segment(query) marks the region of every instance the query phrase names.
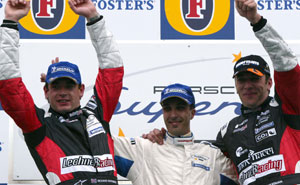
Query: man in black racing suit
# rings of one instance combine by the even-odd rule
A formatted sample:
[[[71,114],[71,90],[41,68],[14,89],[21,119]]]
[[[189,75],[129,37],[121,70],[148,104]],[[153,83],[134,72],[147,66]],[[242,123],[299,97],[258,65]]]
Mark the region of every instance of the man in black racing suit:
[[[272,81],[268,65],[261,57],[253,55],[243,57],[234,65],[234,76],[236,88],[242,103],[242,115],[232,119],[229,123],[222,127],[217,137],[216,145],[234,162],[237,171],[239,175],[239,182],[244,185],[253,184],[269,185],[282,184],[300,184],[300,76],[300,69],[296,57],[279,35],[267,22],[268,21],[257,13],[257,3],[253,0],[236,0],[236,8],[240,15],[246,18],[250,21],[256,36],[260,41],[269,55],[273,63],[274,70],[275,94],[274,98],[269,96],[270,89],[272,85]]]
[[[91,0],[70,0],[69,5],[76,14],[84,16],[88,21],[87,26],[93,44],[96,50],[99,63],[98,73],[94,88],[94,94],[85,107],[80,108],[80,100],[84,92],[84,86],[81,82],[81,77],[77,65],[67,62],[54,63],[49,66],[44,89],[45,96],[50,104],[50,108],[48,112],[36,107],[30,94],[27,90],[22,80],[19,65],[19,43],[18,20],[27,15],[30,9],[30,1],[24,0],[8,0],[5,9],[5,19],[0,29],[0,100],[4,110],[11,116],[24,133],[26,143],[33,158],[46,183],[51,185],[58,184],[88,184],[117,185],[117,174],[114,159],[114,148],[108,124],[111,118],[118,101],[122,87],[123,69],[122,59],[110,32],[106,30],[103,17],[98,14],[94,5]],[[86,61],[87,65],[91,61]]]

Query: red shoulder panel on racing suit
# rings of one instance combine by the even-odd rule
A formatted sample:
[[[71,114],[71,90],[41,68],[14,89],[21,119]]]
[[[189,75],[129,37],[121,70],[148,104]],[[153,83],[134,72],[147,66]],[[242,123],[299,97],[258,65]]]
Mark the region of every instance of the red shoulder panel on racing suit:
[[[33,100],[30,94],[23,83],[21,78],[12,78],[14,79],[2,80],[0,82],[0,99],[3,109],[13,118],[15,122],[23,131],[25,133],[31,132],[37,129],[42,126],[42,125],[37,117]]]
[[[293,70],[286,72],[280,72],[274,71],[274,78],[276,86],[276,91],[279,96],[281,101],[282,111],[285,116],[287,120],[287,126],[282,136],[280,144],[280,153],[284,155],[284,158],[286,167],[286,171],[282,171],[281,174],[283,176],[296,173],[296,166],[300,164],[300,121],[299,123],[300,117],[300,72],[300,68],[298,64]],[[297,172],[300,173],[300,171]]]

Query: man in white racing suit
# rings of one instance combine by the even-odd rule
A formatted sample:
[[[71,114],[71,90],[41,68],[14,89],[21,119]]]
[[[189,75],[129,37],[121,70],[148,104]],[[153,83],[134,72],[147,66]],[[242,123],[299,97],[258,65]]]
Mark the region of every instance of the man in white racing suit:
[[[168,130],[164,139],[164,145],[159,145],[146,139],[140,138],[113,137],[115,150],[115,159],[118,173],[132,181],[134,185],[195,185],[199,185],[210,184],[214,185],[221,184],[236,184],[237,180],[236,175],[230,160],[224,156],[220,150],[209,142],[195,143],[194,141],[193,134],[190,130],[190,120],[193,119],[195,112],[195,101],[194,96],[190,87],[180,84],[171,84],[162,91],[161,98],[161,103],[163,111],[164,122]]]

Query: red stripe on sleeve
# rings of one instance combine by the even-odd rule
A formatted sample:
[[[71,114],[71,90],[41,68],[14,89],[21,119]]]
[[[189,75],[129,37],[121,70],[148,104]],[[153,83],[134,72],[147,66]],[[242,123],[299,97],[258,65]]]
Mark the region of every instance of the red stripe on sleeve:
[[[287,126],[281,140],[280,147],[280,154],[283,154],[286,170],[281,172],[281,174],[282,176],[292,174],[296,173],[295,172],[297,162],[300,162],[300,132],[299,130],[295,130]]]
[[[290,71],[284,72],[274,72],[274,76],[275,84],[276,91],[279,96],[282,103],[282,109],[284,114],[295,115],[300,115],[300,68],[298,64],[295,68]]]
[[[0,81],[0,99],[2,106],[6,113],[10,115],[10,116],[23,131],[25,133],[31,132],[37,129],[42,126],[36,114],[35,106],[32,98],[30,94],[23,83],[21,78],[16,78],[12,79],[4,80]]]
[[[112,139],[110,134],[108,132],[107,134],[108,142],[110,153],[114,156],[114,143]],[[115,161],[114,157],[113,158],[115,171],[114,169],[114,176],[118,177],[117,176],[117,173]]]
[[[122,88],[122,82],[124,71],[123,72],[123,67],[118,67],[120,68],[99,69],[98,75],[96,81],[96,88],[97,94],[102,104],[103,112],[103,118],[106,122],[110,121],[118,102],[119,98]]]

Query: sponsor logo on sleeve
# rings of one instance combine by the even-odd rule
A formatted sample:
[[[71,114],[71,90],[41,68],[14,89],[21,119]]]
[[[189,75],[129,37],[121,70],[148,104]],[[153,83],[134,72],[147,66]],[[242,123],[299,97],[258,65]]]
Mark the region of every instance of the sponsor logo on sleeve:
[[[60,158],[61,170],[61,174],[64,174],[76,172],[94,172],[98,171],[99,172],[103,172],[110,171],[115,169],[112,156],[111,154],[103,154],[105,155],[91,156],[87,155],[83,155],[69,156]]]
[[[68,0],[31,0],[31,9],[27,16],[20,20],[20,38],[25,39],[85,39],[85,22],[84,17],[78,15],[74,13],[71,9],[68,4]]]
[[[247,185],[251,183],[256,181],[256,179],[266,176],[270,174],[279,172],[287,170],[285,168],[284,158],[283,160],[283,155],[275,155],[277,156],[272,156],[261,160],[254,163],[252,163],[252,165],[248,167],[241,172],[239,176],[239,182],[242,184]]]
[[[221,0],[223,1],[214,0],[161,0],[161,39],[234,39],[234,0]]]

